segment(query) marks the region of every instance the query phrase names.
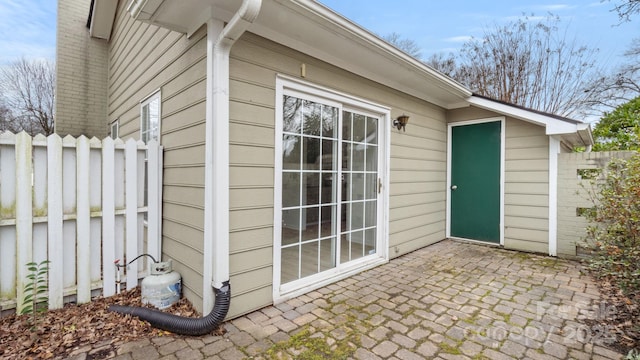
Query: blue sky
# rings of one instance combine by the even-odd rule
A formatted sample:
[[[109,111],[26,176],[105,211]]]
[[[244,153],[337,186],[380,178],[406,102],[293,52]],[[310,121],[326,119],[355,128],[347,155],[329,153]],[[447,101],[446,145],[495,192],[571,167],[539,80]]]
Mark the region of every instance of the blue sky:
[[[56,13],[57,1],[53,0],[0,0],[0,64],[5,64],[23,56],[29,58],[44,58],[55,59],[56,26]]]
[[[471,37],[481,37],[485,28],[520,18],[523,14],[544,17],[550,12],[561,17],[561,26],[567,26],[567,39],[576,38],[578,44],[600,49],[599,60],[601,66],[607,67],[620,62],[621,56],[629,45],[632,38],[640,36],[640,15],[635,16],[631,22],[619,24],[617,13],[611,11],[615,2],[595,0],[560,0],[552,1],[536,0],[493,0],[489,1],[453,0],[440,1],[430,0],[375,1],[370,0],[319,0],[324,4],[374,33],[381,35],[397,32],[405,38],[413,39],[420,47],[424,59],[434,53],[454,51],[460,48],[463,42]]]
[[[326,5],[373,32],[382,35],[396,32],[407,38],[413,39],[421,48],[422,54],[425,58],[434,53],[453,51],[459,48],[463,42],[471,36],[482,37],[483,28],[518,18],[524,13],[528,15],[545,16],[549,11],[560,16],[563,24],[568,26],[567,37],[576,39],[581,44],[600,49],[600,66],[608,67],[618,63],[633,37],[640,37],[640,15],[635,16],[632,22],[619,24],[616,14],[610,11],[614,4],[606,0],[568,0],[564,1],[502,0],[481,1],[459,0],[436,1],[432,0],[320,0]],[[0,65],[23,56],[30,58],[55,58],[56,0],[0,0]]]

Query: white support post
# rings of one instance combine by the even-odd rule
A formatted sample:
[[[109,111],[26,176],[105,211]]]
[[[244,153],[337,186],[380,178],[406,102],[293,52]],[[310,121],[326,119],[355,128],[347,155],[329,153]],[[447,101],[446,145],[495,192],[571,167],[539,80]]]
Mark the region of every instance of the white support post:
[[[549,203],[548,207],[549,218],[548,223],[549,241],[549,256],[557,256],[557,224],[558,204],[557,200],[558,192],[557,194],[558,180],[558,155],[560,151],[560,140],[550,135],[549,140],[549,170],[548,172],[549,176],[548,183]]]
[[[49,277],[49,309],[58,309],[63,307],[63,226],[62,169],[62,140],[56,133],[47,137],[47,191],[48,241]]]

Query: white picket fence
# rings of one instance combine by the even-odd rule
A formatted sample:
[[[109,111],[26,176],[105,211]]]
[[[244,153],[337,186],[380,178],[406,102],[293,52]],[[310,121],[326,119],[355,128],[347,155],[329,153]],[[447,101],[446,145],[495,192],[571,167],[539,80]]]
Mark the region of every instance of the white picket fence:
[[[131,140],[96,139],[37,135],[33,138],[25,133],[14,134],[7,132],[0,134],[0,310],[15,308],[17,312],[21,312],[28,272],[26,263],[50,260],[48,291],[50,309],[62,308],[65,296],[75,295],[78,303],[91,302],[92,290],[101,289],[104,296],[116,294],[117,271],[113,261],[120,258],[120,265],[145,252],[159,260],[161,253],[161,204],[162,148],[155,141],[146,145],[140,141]],[[135,287],[146,272],[145,262],[140,259],[130,269],[119,272],[128,289]],[[145,206],[145,178],[147,182],[147,203]],[[145,177],[145,159],[147,164],[147,176]]]

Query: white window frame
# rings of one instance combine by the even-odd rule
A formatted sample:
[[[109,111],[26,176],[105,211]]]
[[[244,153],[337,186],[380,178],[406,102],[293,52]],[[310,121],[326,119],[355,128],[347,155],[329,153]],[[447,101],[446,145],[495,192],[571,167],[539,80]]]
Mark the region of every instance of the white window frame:
[[[116,119],[115,121],[111,123],[110,128],[110,137],[113,139],[117,139],[119,136],[119,119]]]
[[[140,138],[144,143],[148,143],[149,139],[145,139],[145,134],[149,133],[149,126],[146,127],[148,130],[143,132],[145,119],[144,112],[144,108],[149,105],[154,101],[158,100],[158,110],[157,133],[157,137],[155,140],[160,143],[161,132],[162,114],[161,90],[157,90],[156,91],[144,99],[140,103]]]
[[[276,79],[275,124],[275,160],[274,183],[274,236],[273,259],[273,297],[274,303],[281,302],[315,289],[340,280],[389,261],[389,170],[390,148],[390,108],[364,99],[284,75],[278,75]],[[314,275],[290,282],[282,286],[281,281],[281,261],[282,185],[283,162],[282,156],[283,114],[283,95],[289,95],[338,107],[341,128],[342,110],[377,117],[380,123],[378,143],[379,147],[379,156],[378,171],[382,186],[382,190],[378,197],[378,235],[376,240],[377,253],[360,259],[351,261]],[[339,247],[340,238],[338,234],[336,241]]]
[[[156,140],[160,144],[161,133],[162,113],[161,90],[156,90],[155,92],[148,96],[140,102],[140,128],[139,132],[140,136],[140,140],[146,144],[151,140]],[[145,119],[144,114],[144,108],[156,100],[158,101],[158,106],[157,137],[154,139],[145,139],[145,134],[149,132],[149,126],[147,126],[147,131],[143,132]],[[148,161],[146,151],[145,153],[144,165],[145,169],[145,181],[144,192],[145,206],[147,206],[148,198],[148,191],[146,182],[147,176],[146,174],[148,170],[147,161]],[[144,227],[148,226],[147,220],[148,212],[144,213]],[[160,186],[161,189],[161,183]]]

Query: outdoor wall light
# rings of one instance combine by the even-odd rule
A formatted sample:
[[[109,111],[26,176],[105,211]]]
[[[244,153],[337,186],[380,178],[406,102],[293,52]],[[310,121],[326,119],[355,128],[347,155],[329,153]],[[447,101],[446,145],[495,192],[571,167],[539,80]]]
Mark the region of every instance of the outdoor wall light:
[[[396,119],[393,120],[393,124],[398,130],[403,129],[401,130],[405,131],[405,127],[408,122],[409,118],[409,116],[403,114]]]

